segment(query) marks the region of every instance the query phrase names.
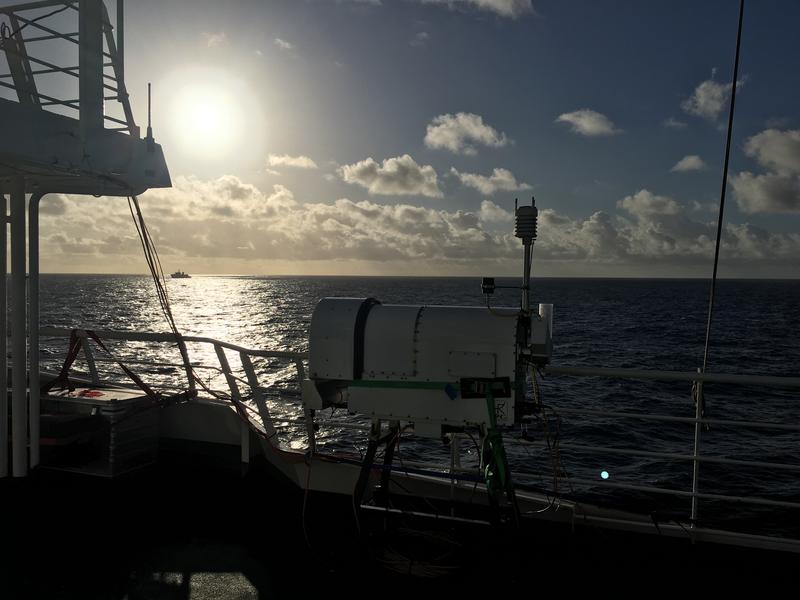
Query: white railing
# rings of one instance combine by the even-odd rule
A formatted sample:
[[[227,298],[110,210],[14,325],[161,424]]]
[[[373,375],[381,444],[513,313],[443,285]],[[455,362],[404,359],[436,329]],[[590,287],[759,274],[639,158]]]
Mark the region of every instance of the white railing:
[[[697,413],[694,417],[625,410],[558,406],[555,410],[559,416],[589,419],[613,419],[617,421],[646,421],[694,426],[692,452],[679,452],[595,444],[586,444],[561,440],[558,445],[560,450],[584,456],[613,455],[634,458],[649,458],[668,462],[689,463],[693,469],[691,489],[677,489],[633,481],[599,480],[554,473],[558,481],[589,487],[625,490],[671,496],[690,500],[691,508],[682,520],[691,531],[698,525],[699,500],[721,501],[788,509],[800,509],[800,502],[752,495],[721,493],[703,488],[700,465],[723,465],[740,468],[755,468],[767,473],[800,473],[799,464],[766,460],[732,458],[702,453],[703,427],[719,426],[791,433],[800,431],[800,424],[751,419],[710,418]],[[254,358],[279,359],[294,365],[298,390],[305,375],[306,353],[301,352],[252,349],[207,337],[185,336],[179,339],[171,333],[94,331],[104,341],[148,342],[184,345],[179,360],[171,362],[124,358],[124,362],[137,365],[181,368],[189,374],[198,369],[209,369],[223,376],[232,399],[238,402],[243,399],[242,387],[249,388],[249,395],[258,409],[265,432],[270,436],[281,427],[304,427],[308,438],[308,449],[315,449],[315,428],[329,426],[340,430],[368,430],[370,426],[341,420],[326,420],[306,409],[302,418],[279,419],[283,424],[275,424],[264,396],[271,388],[262,386],[253,363]],[[685,382],[694,385],[695,395],[688,400],[695,402],[705,383],[757,386],[768,388],[800,389],[800,377],[786,377],[647,370],[548,366],[544,371],[549,387],[554,386],[553,379],[563,377],[611,378]],[[417,465],[438,471],[452,479],[477,473],[476,469],[462,468],[459,455],[447,465],[405,460],[406,465]],[[210,345],[219,365],[192,364],[186,344]],[[99,383],[98,363],[115,361],[93,355],[90,343],[84,343],[83,347],[90,378]],[[549,449],[545,440],[535,441],[517,438],[511,431],[507,438],[509,444],[528,445],[541,448],[541,458],[546,456]],[[70,337],[72,330],[45,327],[40,329],[40,337]],[[800,550],[800,541],[776,537],[776,547]],[[239,356],[240,367],[232,368],[226,350]],[[524,483],[532,479],[532,474],[514,473],[515,480]],[[88,340],[86,331],[78,330],[77,335]]]
[[[265,393],[267,389],[261,385],[252,361],[253,358],[281,359],[294,364],[299,389],[305,376],[305,364],[308,355],[302,352],[253,349],[203,336],[176,336],[171,333],[95,330],[93,334],[104,341],[147,342],[175,344],[179,349],[180,363],[167,363],[149,360],[121,358],[122,362],[141,365],[162,367],[167,366],[183,368],[186,374],[187,385],[190,390],[196,390],[196,377],[193,372],[199,369],[216,371],[223,376],[229,389],[230,398],[235,406],[242,406],[243,397],[240,386],[248,387],[251,391],[253,401],[257,408],[262,426],[269,437],[274,434],[274,424],[267,405]],[[101,379],[97,366],[97,362],[116,363],[115,357],[99,358],[94,355],[87,330],[77,329],[74,333],[84,341],[82,349],[92,383],[99,383]],[[203,344],[212,346],[218,361],[218,366],[196,364],[191,361],[188,344]],[[69,338],[74,330],[42,326],[39,330],[40,338],[48,337]],[[311,411],[305,410],[305,418],[309,443],[313,448],[314,438],[314,425]],[[226,349],[235,353],[239,359],[244,378],[237,376],[228,359]]]
[[[587,455],[613,455],[650,458],[675,462],[689,462],[692,466],[692,489],[676,489],[633,483],[570,477],[570,483],[667,495],[691,500],[691,509],[686,522],[694,528],[699,518],[698,500],[712,500],[782,508],[800,509],[800,502],[788,500],[702,491],[701,464],[711,464],[758,469],[767,474],[800,472],[800,464],[752,459],[741,459],[703,455],[702,446],[704,427],[715,426],[785,432],[800,432],[800,425],[766,420],[709,418],[701,415],[703,383],[757,386],[763,388],[800,389],[800,377],[792,377],[681,372],[653,370],[548,366],[544,372],[549,376],[608,378],[687,382],[693,385],[694,397],[687,395],[696,406],[694,417],[614,410],[561,407],[556,408],[558,414],[601,419],[631,420],[687,424],[695,427],[691,453],[670,452],[589,444],[560,442],[560,449]]]

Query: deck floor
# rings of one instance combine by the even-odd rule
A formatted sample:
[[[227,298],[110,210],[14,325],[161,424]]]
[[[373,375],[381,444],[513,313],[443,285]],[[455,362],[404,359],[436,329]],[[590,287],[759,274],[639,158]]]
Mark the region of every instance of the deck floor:
[[[176,456],[157,467],[114,480],[43,471],[25,480],[0,480],[2,559],[0,563],[0,598],[114,599],[303,598],[314,596],[368,595],[409,598],[409,594],[474,594],[477,590],[514,591],[570,593],[578,581],[609,591],[657,589],[674,584],[718,590],[748,579],[770,588],[797,581],[800,556],[693,545],[686,541],[618,534],[602,530],[540,524],[518,535],[490,530],[453,532],[407,523],[385,532],[378,523],[361,522],[363,536],[357,534],[351,501],[346,498],[315,494],[308,497],[303,519],[303,493],[258,463],[246,475],[221,463]],[[457,540],[453,552],[436,540]]]

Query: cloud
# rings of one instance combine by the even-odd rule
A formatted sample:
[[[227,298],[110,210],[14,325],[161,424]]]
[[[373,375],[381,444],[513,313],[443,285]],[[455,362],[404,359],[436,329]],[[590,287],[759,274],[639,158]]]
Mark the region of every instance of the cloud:
[[[510,223],[514,217],[513,213],[504,209],[493,202],[489,200],[482,200],[481,207],[479,213],[479,221],[486,223]]]
[[[649,217],[653,215],[675,215],[679,213],[681,209],[677,202],[671,198],[664,196],[655,195],[646,189],[642,189],[634,195],[628,196],[617,202],[617,207],[622,208],[631,214],[639,218]]]
[[[740,209],[746,213],[800,213],[800,176],[788,176],[771,173],[759,175],[746,171],[737,174],[732,180],[734,196]]]
[[[514,191],[532,189],[529,184],[522,182],[518,182],[511,171],[503,168],[497,168],[493,169],[492,175],[488,177],[479,174],[465,173],[460,172],[454,168],[451,168],[451,173],[459,179],[462,184],[473,188],[486,195],[491,195],[498,191]]]
[[[670,170],[673,172],[679,172],[696,171],[705,169],[706,165],[702,159],[697,155],[687,155],[677,162]]]
[[[782,131],[774,129],[769,129],[749,138],[744,145],[745,154],[756,159],[759,164],[782,175],[800,174],[800,130],[792,130]]]
[[[294,49],[294,45],[280,38],[275,38],[273,44],[283,51],[289,51]]]
[[[556,122],[564,122],[570,124],[571,130],[575,133],[587,136],[599,136],[616,134],[621,132],[608,117],[600,113],[590,109],[581,109],[573,112],[561,114],[556,120]]]
[[[681,103],[681,107],[687,114],[699,117],[713,123],[717,121],[720,114],[728,105],[730,94],[732,87],[731,83],[721,83],[710,79],[700,83],[695,89],[690,97],[685,100]],[[739,81],[736,87],[741,87],[744,81]]]
[[[768,129],[747,139],[744,145],[744,152],[769,171],[764,174],[754,174],[748,171],[742,172],[733,177],[731,181],[735,198],[740,209],[746,213],[800,213],[800,130],[785,130]]]
[[[616,204],[628,214],[614,215],[599,211],[584,220],[569,218],[550,209],[540,210],[539,233],[535,251],[538,258],[566,262],[581,260],[597,265],[626,265],[626,273],[639,272],[650,275],[660,268],[689,269],[706,266],[713,256],[716,224],[714,220],[697,221],[689,217],[690,212],[674,200],[644,189],[621,200]],[[734,266],[761,265],[793,267],[793,253],[800,251],[800,235],[772,233],[749,224],[726,223],[722,239],[723,256],[728,268]]]
[[[420,31],[415,34],[409,42],[409,45],[413,47],[418,48],[426,46],[429,39],[430,39],[430,35],[424,31]]]
[[[65,214],[69,207],[70,202],[66,196],[61,194],[52,194],[44,196],[41,202],[39,211],[41,215],[51,215],[56,216]]]
[[[484,123],[482,117],[476,114],[460,112],[456,114],[445,114],[435,117],[427,127],[424,141],[426,146],[433,149],[446,149],[458,154],[473,155],[478,154],[475,145],[481,144],[490,147],[502,147],[510,142],[505,134]]]
[[[678,120],[673,117],[669,117],[662,122],[662,126],[673,129],[684,129],[688,126],[686,123]]]
[[[531,0],[419,0],[425,4],[438,4],[445,5],[452,8],[462,5],[468,5],[481,10],[495,13],[500,16],[514,19],[534,12]]]
[[[298,156],[292,156],[285,154],[281,155],[269,154],[267,158],[267,163],[270,167],[285,166],[306,169],[318,169],[317,164],[310,158],[302,155]]]
[[[324,203],[300,203],[290,189],[276,184],[268,191],[263,191],[230,175],[214,180],[204,181],[194,177],[175,177],[174,188],[148,191],[140,200],[163,261],[169,264],[179,257],[184,265],[186,257],[208,261],[226,259],[244,263],[263,260],[310,261],[333,261],[340,260],[391,261],[428,260],[470,264],[475,260],[494,260],[517,257],[520,243],[507,231],[494,233],[484,229],[477,213],[460,210],[448,211],[401,203],[383,205],[368,201],[357,202],[344,198]],[[90,198],[85,202],[73,202],[66,216],[43,216],[43,256],[64,255],[99,256],[124,253],[136,261],[139,257],[138,242],[124,201]]]
[[[516,273],[519,267],[520,243],[512,234],[512,212],[486,199],[477,211],[432,208],[403,202],[385,204],[341,198],[324,202],[301,202],[289,188],[277,184],[264,191],[231,175],[211,180],[176,176],[173,189],[150,190],[139,199],[166,268],[201,266],[210,273],[216,264],[220,272],[272,272],[270,265],[285,264],[290,272],[307,272],[305,265],[314,264],[323,272],[341,272],[337,264],[372,264],[376,272],[387,274],[405,268],[407,273],[475,274],[481,271]],[[677,201],[642,189],[620,200],[618,213],[602,211],[574,218],[547,207],[540,208],[539,233],[534,252],[539,274],[676,274],[704,272],[714,254],[715,217],[687,209]],[[64,212],[41,214],[43,269],[121,270],[145,270],[141,251],[124,198],[54,197],[64,201]],[[728,269],[752,267],[751,273],[763,273],[766,267],[797,271],[800,234],[773,233],[746,223],[726,223],[722,240],[724,263]]]
[[[206,44],[208,48],[216,48],[226,46],[228,42],[227,35],[223,30],[219,32],[204,32],[203,34]]]
[[[431,165],[419,166],[410,155],[406,154],[398,157],[386,159],[380,165],[371,157],[353,164],[340,166],[337,171],[342,180],[348,183],[357,184],[369,190],[369,194],[382,195],[421,195],[430,197],[439,198],[443,195],[438,186],[437,174]]]

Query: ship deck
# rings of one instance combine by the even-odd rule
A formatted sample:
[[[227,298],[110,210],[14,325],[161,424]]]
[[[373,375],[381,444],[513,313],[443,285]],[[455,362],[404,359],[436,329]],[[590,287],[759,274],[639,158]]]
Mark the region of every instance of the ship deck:
[[[113,480],[39,469],[28,479],[0,481],[4,510],[3,559],[0,563],[0,595],[5,598],[219,598],[267,598],[373,592],[383,597],[405,596],[410,593],[474,593],[478,591],[568,591],[576,577],[599,590],[650,589],[677,584],[717,590],[749,579],[767,587],[795,580],[797,557],[793,554],[706,544],[693,544],[687,540],[614,531],[582,523],[528,522],[519,530],[400,517],[387,520],[383,514],[356,525],[350,497],[314,492],[306,495],[263,460],[254,460],[246,474],[241,472],[235,449],[215,445],[182,442],[162,447],[158,464]]]

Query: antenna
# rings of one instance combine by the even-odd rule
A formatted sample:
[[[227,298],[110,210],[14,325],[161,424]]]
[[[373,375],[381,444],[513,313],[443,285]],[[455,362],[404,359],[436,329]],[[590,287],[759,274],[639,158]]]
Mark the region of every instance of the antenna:
[[[722,177],[720,198],[715,246],[714,262],[709,297],[709,302],[702,368],[701,372],[705,374],[709,359],[709,347],[712,324],[716,284],[721,241],[728,172],[737,86],[742,32],[744,5],[744,0],[740,0],[738,25],[729,109],[726,144]]]
[[[152,83],[148,82],[147,101],[147,124],[146,139],[148,146],[148,150],[152,149],[153,141],[153,137],[151,117],[151,84]]]

